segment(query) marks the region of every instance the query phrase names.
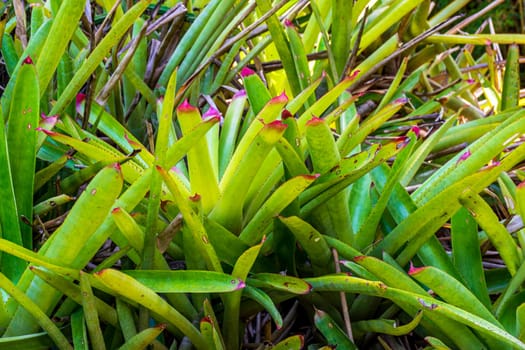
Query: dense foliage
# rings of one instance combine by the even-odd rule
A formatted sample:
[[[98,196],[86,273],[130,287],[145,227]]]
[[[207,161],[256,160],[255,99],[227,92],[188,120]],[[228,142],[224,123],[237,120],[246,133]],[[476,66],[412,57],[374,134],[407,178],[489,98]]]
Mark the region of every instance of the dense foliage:
[[[520,106],[520,51],[525,35],[495,33],[491,15],[497,12],[497,1],[466,17],[460,15],[469,1],[434,2],[427,0],[344,1],[262,0],[139,1],[15,0],[2,6],[0,21],[3,90],[0,105],[5,127],[0,130],[0,252],[0,349],[144,349],[304,349],[525,349],[525,295],[523,291],[525,239],[525,111]],[[475,34],[463,32],[479,19]]]

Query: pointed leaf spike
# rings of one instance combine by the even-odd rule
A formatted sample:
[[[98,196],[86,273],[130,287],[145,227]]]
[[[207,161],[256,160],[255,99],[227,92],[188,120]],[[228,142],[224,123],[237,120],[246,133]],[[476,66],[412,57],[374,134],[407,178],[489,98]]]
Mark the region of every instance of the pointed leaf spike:
[[[243,78],[256,74],[254,73],[256,72],[251,69],[247,67],[243,67],[241,71],[241,75]]]
[[[32,64],[34,63],[30,56],[28,56],[23,60],[23,64]]]

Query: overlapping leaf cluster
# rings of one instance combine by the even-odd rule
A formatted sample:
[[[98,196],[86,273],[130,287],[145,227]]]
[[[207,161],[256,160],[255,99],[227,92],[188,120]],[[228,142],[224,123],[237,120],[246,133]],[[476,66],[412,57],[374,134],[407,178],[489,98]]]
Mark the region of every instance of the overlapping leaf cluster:
[[[463,20],[458,14],[467,1],[453,1],[443,9],[426,0],[360,1],[320,1],[218,0],[185,2],[52,0],[27,4],[16,0],[3,7],[0,25],[2,64],[8,76],[0,99],[4,126],[0,132],[1,193],[0,347],[31,349],[49,348],[102,349],[108,348],[237,349],[242,347],[286,349],[357,348],[404,348],[407,342],[418,348],[500,349],[525,348],[524,266],[523,261],[525,202],[523,163],[525,159],[525,111],[520,107],[519,46],[525,42],[525,35],[490,33],[490,19],[477,35],[459,32],[478,15]]]

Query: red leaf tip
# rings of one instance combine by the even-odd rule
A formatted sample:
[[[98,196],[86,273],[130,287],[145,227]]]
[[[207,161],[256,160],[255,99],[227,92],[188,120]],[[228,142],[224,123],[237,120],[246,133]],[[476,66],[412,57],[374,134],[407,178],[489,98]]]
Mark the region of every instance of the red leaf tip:
[[[94,271],[94,275],[102,276],[103,275],[107,273],[108,269],[102,269],[102,270],[95,272]]]
[[[306,125],[309,126],[316,126],[324,123],[324,120],[315,116],[314,116],[308,121],[307,121]]]
[[[281,114],[281,119],[284,120],[289,118],[293,118],[293,116],[290,111],[289,111],[286,109],[284,109]]]
[[[291,20],[287,19],[285,19],[284,22],[284,24],[286,27],[293,28],[294,26]]]
[[[322,175],[318,173],[315,174],[303,175],[302,175],[305,179],[309,180],[313,180],[312,181],[320,177]]]
[[[119,163],[115,163],[112,165],[113,169],[114,169],[118,172],[120,173],[121,171],[121,165]]]
[[[255,74],[255,71],[247,67],[243,67],[240,74],[244,78]]]
[[[344,80],[352,80],[356,78],[360,73],[360,70],[355,70],[349,74]]]
[[[212,323],[212,318],[208,316],[204,316],[201,320],[200,322],[202,323],[203,322],[212,324],[213,322]]]
[[[288,125],[279,120],[275,120],[265,125],[267,127],[271,129],[282,130],[286,129],[288,126]]]
[[[313,287],[310,283],[306,282],[307,286],[308,284],[308,290],[303,294],[307,294],[312,292],[313,288]]]
[[[363,260],[367,257],[365,256],[357,256],[353,258],[354,262],[358,262]]]
[[[82,93],[78,93],[76,96],[76,106],[77,112],[81,113],[80,112],[80,107],[82,103],[83,103],[86,98],[86,95]]]
[[[395,139],[395,142],[397,142],[397,149],[401,149],[408,145],[410,141],[410,138],[407,136],[400,136]]]
[[[195,195],[189,197],[190,201],[195,202],[196,202],[200,201],[201,197],[201,195],[197,193],[193,194]]]
[[[414,132],[414,134],[415,134],[417,138],[419,138],[421,134],[421,132],[420,128],[416,125],[415,125],[411,127],[410,131]]]
[[[23,64],[32,64],[34,63],[30,56],[28,56],[23,60]]]
[[[111,213],[114,214],[119,213],[123,210],[119,207],[114,207],[116,208],[112,209]]]

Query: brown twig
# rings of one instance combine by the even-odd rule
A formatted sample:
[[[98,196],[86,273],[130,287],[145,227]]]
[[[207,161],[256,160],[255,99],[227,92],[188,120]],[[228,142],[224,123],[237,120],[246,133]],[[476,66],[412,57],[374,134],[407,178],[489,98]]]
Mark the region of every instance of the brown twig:
[[[350,314],[349,316],[348,305],[346,295],[344,292],[340,292],[341,304],[342,312],[346,330],[348,336],[351,341],[353,342],[353,335],[351,325]],[[339,258],[337,250],[333,247],[332,252],[334,259],[335,265],[335,269],[337,273],[340,273],[341,271],[339,263]]]

